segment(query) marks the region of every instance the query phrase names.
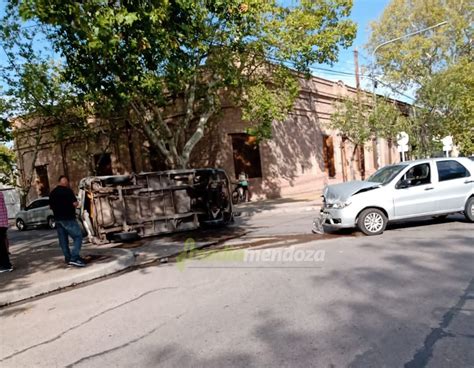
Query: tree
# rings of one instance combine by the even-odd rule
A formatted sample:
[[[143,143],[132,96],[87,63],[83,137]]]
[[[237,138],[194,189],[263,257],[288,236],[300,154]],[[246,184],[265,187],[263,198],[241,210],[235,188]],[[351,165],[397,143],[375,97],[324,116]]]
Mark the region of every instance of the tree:
[[[249,132],[260,138],[268,138],[271,134],[271,123],[276,119],[282,120],[292,105],[297,95],[296,75],[286,67],[289,62],[299,71],[308,73],[311,63],[336,62],[339,48],[350,46],[355,36],[355,25],[347,19],[352,5],[352,0],[302,0],[294,7],[285,7],[276,0],[201,0],[109,1],[65,2],[58,0],[35,0],[26,2],[9,1],[8,14],[20,14],[25,21],[36,22],[47,27],[49,39],[65,61],[65,76],[83,100],[102,108],[101,117],[111,112],[124,111],[135,128],[140,130],[166,159],[169,168],[187,167],[193,149],[202,138],[210,120],[219,116],[222,104],[230,101],[243,108],[243,115],[249,122]]]
[[[42,30],[35,26],[19,27],[18,20],[13,15],[9,14],[10,18],[4,19],[0,28],[0,47],[7,57],[0,66],[0,78],[4,83],[4,88],[0,89],[0,115],[7,129],[0,129],[0,136],[4,137],[4,143],[10,141],[26,130],[31,132],[26,137],[28,146],[32,148],[30,164],[26,167],[17,167],[20,171],[21,206],[25,207],[28,194],[34,182],[36,162],[41,144],[45,141],[43,132],[44,126],[52,120],[62,121],[66,113],[75,102],[71,95],[71,89],[62,77],[61,65],[54,61],[46,45],[38,47],[39,40],[43,38]],[[5,147],[2,151],[2,156],[5,161],[2,166],[7,170],[11,170],[16,166],[13,161],[14,157],[13,152]],[[17,184],[16,179],[11,184]]]
[[[350,98],[343,98],[335,104],[335,111],[331,117],[330,128],[339,131],[342,138],[343,142],[348,141],[352,143],[353,147],[350,157],[349,165],[351,174],[352,181],[356,178],[354,163],[358,150],[363,149],[365,142],[367,142],[371,136],[371,131],[367,121],[366,111],[364,111],[362,103]],[[360,176],[364,176],[362,172]],[[344,146],[344,152],[346,147]]]
[[[468,60],[472,62],[474,27],[474,3],[470,1],[448,0],[392,0],[378,21],[373,23],[370,39],[367,46],[370,51],[374,51],[376,47],[386,41],[412,33],[446,21],[446,24],[378,48],[375,57],[374,73],[383,74],[383,79],[398,89],[414,92],[416,97],[414,115],[411,124],[411,130],[417,140],[417,151],[420,156],[430,155],[437,149],[435,140],[441,136],[450,135],[455,136],[455,143],[465,147],[464,136],[460,131],[466,132],[469,138],[473,128],[472,109],[467,100],[461,103],[455,102],[455,90],[464,91],[472,82],[469,73],[460,73],[462,69],[469,65]],[[453,76],[457,82],[449,81]]]
[[[407,116],[410,111],[405,111],[405,115],[398,104],[396,102],[385,97],[377,97],[376,107],[370,109],[367,120],[372,136],[376,139],[377,137],[385,139],[387,141],[389,149],[389,161],[392,161],[391,153],[394,141],[395,141],[398,134],[403,131],[408,131],[412,135],[411,125],[412,120]]]
[[[353,146],[349,162],[352,179],[355,179],[355,172],[354,163],[358,150],[362,153],[366,142],[377,137],[386,139],[390,147],[397,134],[402,131],[409,130],[409,119],[403,115],[403,113],[393,100],[392,102],[387,98],[377,97],[377,107],[374,108],[372,99],[366,97],[359,97],[360,101],[350,98],[341,98],[335,105],[335,112],[331,117],[330,128],[338,131],[342,137],[343,141],[349,141]],[[361,164],[361,177],[364,179],[365,174]]]
[[[424,106],[428,106],[434,111],[431,115],[439,128],[437,133],[440,137],[448,135],[453,135],[453,140],[464,155],[474,155],[474,62],[465,58],[460,61],[446,70],[435,75],[432,80],[422,87],[419,92],[419,101],[422,101]]]
[[[11,131],[9,121],[3,118],[0,118],[0,184],[8,184],[10,185],[14,183],[15,175],[15,169],[14,171],[15,163],[15,156],[13,151],[6,146],[6,143],[11,140]],[[4,104],[0,98],[0,114],[4,107]]]

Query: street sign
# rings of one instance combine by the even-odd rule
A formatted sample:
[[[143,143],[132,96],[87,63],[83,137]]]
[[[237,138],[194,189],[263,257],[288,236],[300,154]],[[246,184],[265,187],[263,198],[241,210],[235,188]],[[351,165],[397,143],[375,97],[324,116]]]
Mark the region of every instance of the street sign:
[[[445,153],[447,158],[448,156],[449,158],[449,152],[452,151],[453,147],[453,141],[452,136],[445,136],[441,141],[443,144],[443,150]]]
[[[403,132],[398,133],[397,136],[397,144],[400,146],[405,146],[407,145],[409,141],[409,137],[407,133],[402,131]]]
[[[403,152],[408,152],[409,148],[408,145],[400,145],[396,148],[398,148],[398,152],[402,153]]]
[[[452,136],[447,136],[445,137],[441,140],[441,141],[445,147],[451,146],[451,148],[453,144],[453,140]]]
[[[400,144],[402,145],[398,145],[398,153],[399,151],[402,155],[402,162],[406,161],[405,160],[405,152],[408,152],[409,148],[407,144]]]

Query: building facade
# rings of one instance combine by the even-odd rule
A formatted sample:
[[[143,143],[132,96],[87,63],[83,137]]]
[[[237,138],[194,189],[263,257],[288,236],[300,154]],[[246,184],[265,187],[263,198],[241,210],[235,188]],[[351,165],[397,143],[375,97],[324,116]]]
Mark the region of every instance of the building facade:
[[[374,142],[369,142],[356,156],[356,161],[350,165],[352,145],[329,127],[330,119],[335,110],[335,102],[342,97],[356,98],[357,90],[340,82],[334,82],[317,77],[300,80],[301,88],[293,109],[285,121],[274,123],[272,139],[257,143],[253,137],[245,134],[248,123],[242,120],[240,109],[232,105],[223,106],[222,113],[209,124],[206,134],[196,147],[191,158],[191,167],[216,167],[224,169],[233,180],[243,171],[250,177],[252,199],[294,196],[320,192],[325,185],[361,177],[361,170],[365,171],[366,176],[375,171],[376,167],[399,161],[399,153],[384,140],[379,140],[378,151]],[[39,132],[38,123],[19,121],[15,124],[16,134],[15,144],[21,183],[31,187],[28,196],[29,201],[48,194],[55,187],[58,176],[64,174],[70,178],[72,186],[76,188],[81,178],[91,175],[106,175],[127,174],[135,172],[158,171],[164,169],[164,162],[157,151],[147,143],[141,134],[124,123],[117,130],[93,137],[83,136],[67,139],[58,140],[55,132],[61,123],[57,121],[43,122]]]

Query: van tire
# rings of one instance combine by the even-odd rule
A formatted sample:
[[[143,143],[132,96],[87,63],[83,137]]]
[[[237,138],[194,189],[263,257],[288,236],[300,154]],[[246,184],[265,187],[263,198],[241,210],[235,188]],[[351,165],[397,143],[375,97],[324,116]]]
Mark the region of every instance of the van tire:
[[[111,237],[113,241],[122,242],[129,242],[134,241],[140,239],[140,238],[137,232],[135,231],[131,231],[133,232],[127,232],[113,233]]]

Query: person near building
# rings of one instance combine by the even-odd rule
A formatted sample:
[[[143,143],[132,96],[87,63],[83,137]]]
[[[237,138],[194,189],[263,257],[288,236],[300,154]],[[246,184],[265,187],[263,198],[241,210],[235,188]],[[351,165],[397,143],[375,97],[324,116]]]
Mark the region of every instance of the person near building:
[[[63,175],[59,177],[58,184],[55,189],[51,192],[49,197],[50,207],[54,214],[59,243],[65,258],[65,263],[78,267],[84,267],[86,262],[80,257],[80,253],[82,245],[82,231],[76,219],[76,209],[79,204],[74,193],[70,187],[68,178]],[[69,236],[73,241],[73,245],[72,252],[69,246]]]
[[[248,175],[243,171],[239,174],[238,181],[238,185],[242,190],[242,199],[245,203],[250,201],[250,193],[249,188]]]
[[[8,219],[8,214],[3,193],[0,190],[0,273],[7,272],[11,272],[13,269],[9,256],[7,232],[9,224]]]

